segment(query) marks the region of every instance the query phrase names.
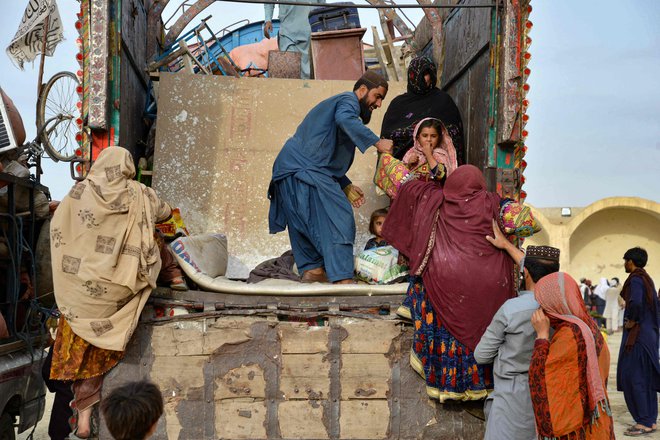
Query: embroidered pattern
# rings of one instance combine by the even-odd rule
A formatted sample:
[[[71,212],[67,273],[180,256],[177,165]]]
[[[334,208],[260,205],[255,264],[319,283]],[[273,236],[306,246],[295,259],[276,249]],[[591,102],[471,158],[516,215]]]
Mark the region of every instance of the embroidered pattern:
[[[78,315],[74,314],[73,311],[66,307],[60,307],[60,312],[63,317],[68,321],[72,321],[74,319],[78,318]]]
[[[57,248],[66,244],[63,240],[62,232],[61,232],[60,228],[53,228],[51,231],[51,241],[54,247]]]
[[[120,196],[120,197],[109,204],[109,208],[114,211],[122,211],[120,212],[128,211],[129,207],[125,196]]]
[[[114,328],[110,320],[104,320],[102,321],[94,321],[90,322],[90,325],[96,336],[100,336],[110,331]]]
[[[115,165],[117,166],[107,167],[104,169],[106,176],[107,180],[110,182],[116,180],[122,176],[121,170],[121,166],[119,165]]]
[[[90,209],[83,209],[78,212],[78,215],[81,220],[82,224],[86,226],[89,230],[93,227],[97,227],[100,225],[96,223],[96,219],[93,213]]]
[[[82,183],[77,183],[77,184],[73,186],[69,192],[69,196],[74,199],[79,200],[80,200],[83,193],[86,187],[86,185]]]
[[[76,275],[79,271],[81,260],[80,258],[76,258],[68,255],[64,255],[62,259],[62,271],[66,273],[72,274]]]
[[[124,255],[128,255],[139,258],[141,254],[141,250],[140,247],[130,245],[126,244],[122,250],[121,254]]]
[[[114,237],[98,235],[96,241],[95,252],[105,254],[112,254],[116,243],[116,239]]]
[[[87,281],[83,283],[83,287],[86,289],[88,294],[93,297],[98,297],[102,295],[107,294],[107,288],[103,286],[99,283],[97,282]]]

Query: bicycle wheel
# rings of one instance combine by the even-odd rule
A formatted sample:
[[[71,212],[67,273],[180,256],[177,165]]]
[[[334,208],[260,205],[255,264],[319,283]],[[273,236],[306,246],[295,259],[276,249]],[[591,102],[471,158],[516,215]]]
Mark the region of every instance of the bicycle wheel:
[[[77,106],[78,101],[80,100],[77,89],[79,85],[78,79],[74,73],[68,72],[58,72],[46,83],[41,92],[38,103],[37,124],[41,134],[41,142],[49,157],[56,161],[69,161],[75,158],[75,151],[79,146],[76,138],[79,128],[76,123],[76,119],[80,112]]]

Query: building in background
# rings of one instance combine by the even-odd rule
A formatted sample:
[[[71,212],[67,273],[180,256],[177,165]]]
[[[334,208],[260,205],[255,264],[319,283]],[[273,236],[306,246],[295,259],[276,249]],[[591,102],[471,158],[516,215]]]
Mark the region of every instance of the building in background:
[[[600,277],[611,278],[615,276],[621,279],[625,278],[622,258],[626,250],[635,246],[643,247],[648,251],[649,259],[646,269],[654,280],[660,279],[660,203],[645,199],[633,197],[612,197],[599,200],[586,207],[578,208],[532,208],[537,220],[544,230],[525,241],[525,245],[550,245],[561,249],[561,268],[577,279],[584,277],[597,281]]]

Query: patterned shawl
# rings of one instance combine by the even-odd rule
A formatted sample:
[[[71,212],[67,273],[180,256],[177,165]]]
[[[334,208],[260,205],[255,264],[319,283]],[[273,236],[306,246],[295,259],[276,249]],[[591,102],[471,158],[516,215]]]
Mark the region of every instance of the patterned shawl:
[[[437,162],[442,163],[445,167],[448,175],[454,172],[458,166],[457,162],[456,151],[452,139],[442,121],[435,118],[424,118],[416,125],[413,133],[414,145],[404,156],[402,160],[407,166],[413,156],[417,156],[417,162],[415,168],[425,164],[427,160],[420,143],[416,138],[420,129],[420,125],[425,121],[430,120],[435,120],[439,122],[441,126],[440,141],[440,145],[433,149],[433,156]]]
[[[560,438],[588,429],[600,429],[591,427],[604,413],[610,414],[605,384],[609,367],[609,351],[595,323],[586,310],[577,283],[567,273],[557,272],[544,277],[535,285],[535,298],[548,316],[556,331],[549,344],[547,354],[543,362],[539,362],[536,352],[530,367],[530,385],[537,424],[539,438]],[[576,411],[578,407],[583,411]]]
[[[119,147],[109,147],[101,152],[85,180],[76,184],[60,204],[51,222],[51,247],[55,298],[60,310],[75,334],[98,348],[120,351],[124,350],[151,291],[155,286],[161,263],[158,247],[153,235],[156,221],[167,219],[172,211],[167,204],[159,200],[154,191],[133,180],[135,169],[131,155],[127,150]]]

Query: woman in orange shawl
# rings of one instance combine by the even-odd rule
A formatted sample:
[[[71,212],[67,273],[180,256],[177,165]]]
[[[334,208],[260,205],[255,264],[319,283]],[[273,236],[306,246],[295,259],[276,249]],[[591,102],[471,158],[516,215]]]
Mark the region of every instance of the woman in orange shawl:
[[[539,440],[599,439],[614,439],[613,424],[606,390],[610,361],[609,350],[601,334],[585,308],[577,283],[567,273],[559,272],[543,277],[535,286],[535,297],[541,307],[532,317],[532,323],[537,332],[537,336],[529,372],[529,382]],[[550,327],[554,328],[554,334],[550,339]]]

